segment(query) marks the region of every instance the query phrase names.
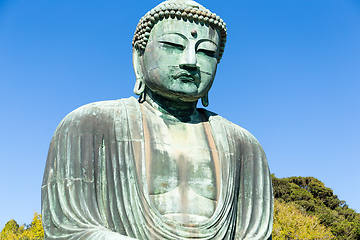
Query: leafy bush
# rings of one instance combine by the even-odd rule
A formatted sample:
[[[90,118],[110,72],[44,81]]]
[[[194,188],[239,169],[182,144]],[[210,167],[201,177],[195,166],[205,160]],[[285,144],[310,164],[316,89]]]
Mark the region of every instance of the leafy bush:
[[[274,190],[274,198],[287,203],[292,203],[296,204],[295,206],[303,208],[308,215],[318,218],[319,223],[330,229],[333,235],[338,239],[360,240],[360,214],[355,212],[353,209],[349,208],[345,201],[339,200],[338,196],[333,194],[333,190],[327,187],[319,180],[313,177],[299,177],[281,178],[283,179],[276,178],[274,174],[272,174],[272,178]]]
[[[42,220],[41,215],[35,212],[34,215],[33,219],[30,225],[28,226],[25,225],[19,226],[19,224],[13,219],[6,223],[0,234],[0,240],[40,240],[44,239],[44,231],[42,225]]]
[[[325,227],[326,226],[321,225],[319,219],[315,216],[309,215],[303,211],[298,205],[292,202],[286,203],[282,201],[275,199],[274,206],[274,222],[272,235],[274,240],[301,239],[335,239],[330,230]]]

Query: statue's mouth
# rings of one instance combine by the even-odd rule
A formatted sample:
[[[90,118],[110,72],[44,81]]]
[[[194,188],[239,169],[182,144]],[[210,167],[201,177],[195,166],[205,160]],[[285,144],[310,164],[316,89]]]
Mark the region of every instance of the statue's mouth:
[[[199,78],[197,74],[191,74],[188,72],[180,72],[174,75],[175,80],[176,79],[179,79],[184,82],[199,82]]]

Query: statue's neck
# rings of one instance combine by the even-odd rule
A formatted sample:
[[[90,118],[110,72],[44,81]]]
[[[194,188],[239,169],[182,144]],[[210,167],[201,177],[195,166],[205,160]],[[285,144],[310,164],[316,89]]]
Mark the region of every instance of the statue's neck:
[[[172,115],[176,117],[185,117],[189,116],[194,113],[196,109],[197,101],[193,102],[189,102],[175,101],[163,97],[147,89],[145,91],[145,101],[154,108],[158,110],[163,113]]]

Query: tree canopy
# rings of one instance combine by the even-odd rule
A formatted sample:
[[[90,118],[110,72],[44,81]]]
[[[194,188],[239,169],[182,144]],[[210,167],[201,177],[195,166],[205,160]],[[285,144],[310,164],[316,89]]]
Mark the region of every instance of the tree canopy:
[[[333,235],[330,230],[320,223],[319,219],[315,216],[308,215],[308,214],[300,209],[296,204],[292,202],[286,203],[283,201],[275,199],[274,210],[274,222],[272,235],[274,240],[301,239],[335,239]]]
[[[41,215],[35,212],[34,215],[33,219],[30,225],[23,225],[19,226],[19,224],[13,219],[6,223],[0,234],[0,240],[40,240],[44,239],[44,231],[42,225],[42,220]]]
[[[287,208],[287,211],[299,211],[315,219],[317,219],[318,223],[324,226],[330,230],[335,239],[344,240],[360,240],[360,214],[349,208],[345,201],[339,199],[337,195],[334,194],[332,189],[328,188],[319,180],[313,177],[301,177],[277,178],[272,173],[272,177],[274,192],[274,196],[280,203],[291,205],[296,208]],[[275,210],[275,225],[277,220]],[[290,215],[283,217],[287,217],[290,222]],[[277,240],[282,238],[273,238]],[[309,239],[317,239],[315,238],[306,238]],[[306,231],[302,229],[298,231]],[[294,238],[298,240],[302,238]]]

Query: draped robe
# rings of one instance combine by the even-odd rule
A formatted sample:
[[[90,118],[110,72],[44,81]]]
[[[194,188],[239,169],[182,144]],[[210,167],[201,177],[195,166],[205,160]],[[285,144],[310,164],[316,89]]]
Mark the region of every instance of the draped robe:
[[[257,239],[262,240],[271,238],[273,210],[273,196],[271,179],[267,162],[263,149],[256,139],[246,130],[209,111],[199,109],[210,123],[212,135],[219,155],[221,188],[215,212],[209,220],[193,225],[184,225],[164,218],[150,200],[146,178],[146,168],[144,134],[140,104],[134,97],[127,99],[99,102],[86,105],[75,110],[65,117],[56,130],[50,145],[42,186],[42,215],[46,239],[163,239]]]

